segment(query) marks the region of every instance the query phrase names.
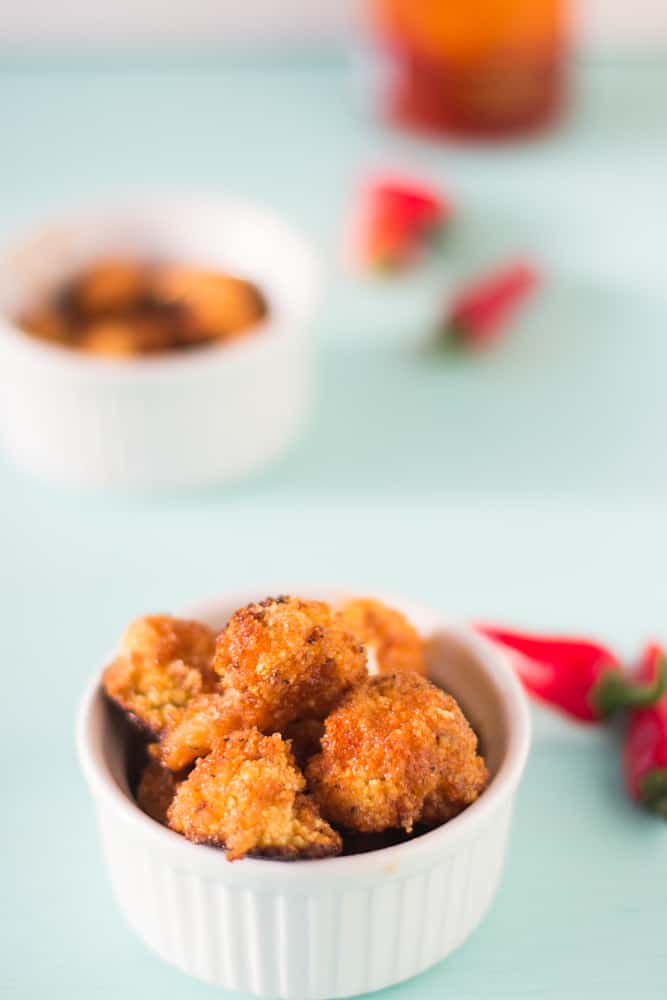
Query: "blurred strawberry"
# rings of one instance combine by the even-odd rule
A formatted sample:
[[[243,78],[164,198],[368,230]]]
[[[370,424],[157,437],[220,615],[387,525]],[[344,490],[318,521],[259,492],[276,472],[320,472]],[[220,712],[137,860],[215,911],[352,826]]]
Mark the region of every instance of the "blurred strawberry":
[[[452,213],[452,204],[444,197],[426,186],[411,182],[385,178],[375,180],[368,185],[363,195],[360,231],[358,235],[358,251],[362,264],[373,269],[394,270],[403,268],[414,262],[429,244],[439,236]]]
[[[540,284],[541,277],[536,268],[528,262],[519,261],[466,286],[455,295],[449,306],[438,338],[441,343],[473,350],[487,347],[502,337],[514,315]]]

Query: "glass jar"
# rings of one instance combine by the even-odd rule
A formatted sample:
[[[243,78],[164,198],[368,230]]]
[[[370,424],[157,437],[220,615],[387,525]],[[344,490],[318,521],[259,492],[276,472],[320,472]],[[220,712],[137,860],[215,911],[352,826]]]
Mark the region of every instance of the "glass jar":
[[[381,110],[392,122],[426,131],[477,136],[503,137],[537,130],[552,122],[564,100],[567,45],[567,0],[370,0],[373,31],[389,70],[383,76]]]

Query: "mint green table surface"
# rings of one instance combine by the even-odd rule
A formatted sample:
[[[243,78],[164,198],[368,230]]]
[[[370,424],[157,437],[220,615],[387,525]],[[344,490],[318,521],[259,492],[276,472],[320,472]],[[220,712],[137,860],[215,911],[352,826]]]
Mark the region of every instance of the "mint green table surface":
[[[0,632],[3,780],[1,837],[0,996],[65,1000],[213,997],[217,991],[182,976],[146,951],[121,920],[105,879],[91,806],[73,755],[73,716],[79,693],[129,618],[145,610],[172,610],[230,587],[285,588],[307,580],[392,591],[443,607],[453,618],[482,617],[601,635],[630,657],[649,634],[667,638],[667,454],[667,307],[665,249],[667,214],[667,65],[599,63],[580,69],[577,109],[560,131],[539,142],[493,150],[426,144],[385,132],[365,118],[340,57],[322,52],[307,58],[195,57],[90,61],[6,59],[0,71],[0,237],[63,206],[116,191],[205,187],[247,194],[293,217],[322,248],[331,275],[319,324],[321,393],[306,435],[284,463],[247,484],[197,495],[138,500],[73,496],[33,483],[0,460]],[[505,876],[494,908],[474,936],[443,965],[385,994],[400,1000],[435,998],[663,998],[667,957],[667,827],[626,804],[618,777],[618,730],[590,733],[540,713],[525,783],[521,791]],[[403,165],[432,176],[456,194],[462,210],[443,262],[404,284],[389,287],[352,278],[336,265],[337,230],[355,177],[376,164]],[[420,349],[436,291],[470,270],[521,250],[540,258],[550,280],[503,349],[480,361],[434,364]]]

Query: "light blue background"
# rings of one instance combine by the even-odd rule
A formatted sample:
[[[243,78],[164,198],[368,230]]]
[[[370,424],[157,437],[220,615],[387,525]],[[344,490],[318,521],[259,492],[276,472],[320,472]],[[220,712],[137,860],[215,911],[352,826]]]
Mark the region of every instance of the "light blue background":
[[[292,586],[300,580],[392,591],[445,608],[453,617],[484,617],[601,635],[630,657],[649,634],[667,637],[667,539],[664,520],[667,323],[665,246],[667,154],[667,66],[599,63],[581,69],[576,112],[558,132],[539,142],[493,150],[425,144],[388,133],[365,119],[341,58],[325,51],[307,58],[183,56],[157,61],[6,61],[0,72],[0,236],[69,204],[115,191],[205,187],[250,195],[291,216],[322,247],[332,275],[319,323],[321,395],[306,436],[283,464],[251,482],[225,491],[142,501],[74,496],[37,485],[0,461],[0,652],[3,674],[2,915],[0,925],[0,987],[9,998],[199,998],[215,994],[150,956],[123,923],[105,881],[89,800],[74,759],[72,724],[78,694],[128,619],[145,610],[171,610],[229,588]],[[625,803],[618,773],[618,732],[592,733],[540,716],[526,780],[520,796],[506,873],[495,907],[478,932],[445,964],[388,994],[397,998],[664,997],[667,828]],[[337,233],[356,177],[369,165],[409,165],[449,187],[462,209],[443,262],[406,283],[391,286],[357,280],[337,266]],[[479,361],[431,364],[421,350],[436,291],[469,270],[522,250],[543,260],[550,281],[502,350]]]

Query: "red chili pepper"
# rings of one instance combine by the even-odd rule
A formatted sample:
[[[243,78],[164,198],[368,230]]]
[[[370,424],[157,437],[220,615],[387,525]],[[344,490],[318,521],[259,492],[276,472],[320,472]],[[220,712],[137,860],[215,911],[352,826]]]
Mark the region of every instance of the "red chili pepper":
[[[454,346],[476,349],[486,347],[499,338],[512,316],[539,284],[540,276],[536,268],[526,262],[518,262],[469,285],[456,295],[447,312],[441,337],[444,342]]]
[[[667,819],[667,693],[651,706],[639,708],[633,711],[630,717],[623,744],[622,761],[626,785],[631,798]],[[665,669],[666,658],[662,649],[655,643],[645,648],[636,676],[638,682],[646,684],[656,683],[661,670]]]
[[[359,255],[363,264],[379,269],[396,269],[404,267],[413,262],[429,241],[439,234],[452,212],[452,204],[443,196],[428,187],[406,180],[382,178],[369,183],[362,197],[362,214],[357,241]]]
[[[653,704],[667,687],[667,667],[659,672],[659,676],[634,681],[626,676],[617,657],[604,646],[584,639],[535,636],[485,625],[476,626],[484,635],[511,651],[512,662],[526,690],[534,697],[581,721],[598,722],[620,708]]]
[[[413,227],[411,223],[393,211],[382,211],[377,207],[368,221],[364,235],[361,251],[362,262],[377,271],[392,271],[404,269],[415,260],[419,252],[419,247],[415,241]]]
[[[423,235],[431,233],[443,225],[452,212],[452,204],[439,194],[423,185],[408,181],[384,180],[375,183],[372,194],[378,209],[392,212],[397,217],[413,227],[415,233]]]

